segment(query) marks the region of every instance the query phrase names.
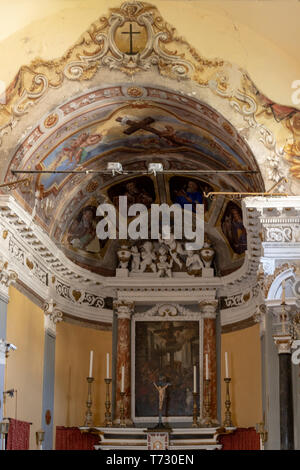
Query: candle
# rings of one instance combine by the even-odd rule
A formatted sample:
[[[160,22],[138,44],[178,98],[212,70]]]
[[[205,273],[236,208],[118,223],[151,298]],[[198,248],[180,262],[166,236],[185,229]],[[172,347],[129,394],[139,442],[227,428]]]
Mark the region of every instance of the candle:
[[[285,302],[285,280],[283,280],[282,283],[282,304],[286,303]]]
[[[194,365],[193,372],[194,370],[193,379],[194,379],[193,382],[194,393],[196,393],[197,389],[196,382],[196,365]]]
[[[225,352],[225,378],[229,378],[228,363],[228,354],[229,353]]]
[[[107,353],[106,358],[106,367],[107,365],[106,370],[106,378],[109,378],[109,353]]]
[[[122,366],[121,375],[121,392],[124,393],[124,366]]]
[[[90,357],[89,370],[89,377],[92,377],[93,361],[93,352],[91,349],[90,353]]]
[[[209,375],[208,360],[208,354],[204,355],[206,356],[206,380],[209,380]]]

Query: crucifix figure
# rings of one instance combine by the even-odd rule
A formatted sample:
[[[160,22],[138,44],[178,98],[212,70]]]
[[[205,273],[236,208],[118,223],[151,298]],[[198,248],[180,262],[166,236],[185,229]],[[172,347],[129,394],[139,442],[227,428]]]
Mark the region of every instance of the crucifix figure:
[[[187,139],[176,135],[175,130],[172,126],[169,125],[165,126],[165,130],[159,130],[150,125],[155,122],[155,119],[148,117],[145,118],[140,121],[135,121],[128,119],[119,117],[115,120],[130,127],[122,132],[127,135],[131,135],[139,130],[143,130],[151,133],[156,135],[160,138],[165,139],[169,144],[174,145],[182,145],[190,143]]]
[[[162,412],[163,404],[165,399],[166,391],[167,387],[171,385],[170,383],[164,382],[163,378],[164,377],[160,376],[158,382],[153,384],[157,390],[159,395],[159,405],[158,409],[159,413],[159,421],[157,426],[155,426],[159,428],[164,427],[164,426],[162,422]]]
[[[130,43],[130,51],[126,53],[128,54],[126,55],[134,55],[138,53],[136,52],[134,52],[133,49],[133,35],[135,34],[139,34],[141,33],[137,31],[133,31],[132,27],[132,23],[130,23],[130,30],[128,31],[123,31],[122,34],[127,34],[129,35]]]

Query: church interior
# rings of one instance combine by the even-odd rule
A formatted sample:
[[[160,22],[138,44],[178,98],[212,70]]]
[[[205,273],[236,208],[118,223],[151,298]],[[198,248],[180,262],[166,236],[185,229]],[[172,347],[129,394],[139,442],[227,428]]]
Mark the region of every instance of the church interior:
[[[0,34],[0,322],[0,450],[194,450],[300,450],[300,90],[299,31],[300,2],[295,0],[155,0],[147,2],[135,0],[13,0],[0,3],[2,22]],[[193,228],[201,206],[203,239],[200,247],[191,249],[188,233],[175,237],[176,220],[182,219],[185,204],[189,204]],[[170,237],[155,236],[151,208],[155,206],[174,208],[168,223]],[[99,237],[99,228],[104,219],[99,207],[110,207],[117,216],[115,236]],[[134,208],[144,207],[145,219],[138,219]],[[120,203],[126,199],[128,213],[125,218]]]

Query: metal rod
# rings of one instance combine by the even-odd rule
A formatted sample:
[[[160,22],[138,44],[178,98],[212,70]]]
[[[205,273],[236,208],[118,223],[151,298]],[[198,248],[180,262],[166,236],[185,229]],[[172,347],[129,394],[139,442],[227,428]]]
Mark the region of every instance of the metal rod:
[[[75,174],[110,174],[113,172],[110,170],[12,170],[12,174]],[[255,170],[164,170],[160,171],[157,171],[157,173],[173,174],[188,174],[192,173],[199,174],[256,174],[259,172]],[[125,170],[127,171],[117,172],[115,173],[122,174],[152,174],[152,172],[136,170]]]
[[[265,197],[270,196],[288,196],[288,193],[283,193],[263,192],[223,192],[219,191],[221,192],[212,192],[206,193],[204,192],[203,194],[205,198],[209,198],[215,196],[215,195],[232,196],[240,197],[253,196],[261,196]]]
[[[23,178],[18,180],[0,184],[0,188],[5,187],[9,187],[23,183],[27,182],[30,180],[27,178]]]

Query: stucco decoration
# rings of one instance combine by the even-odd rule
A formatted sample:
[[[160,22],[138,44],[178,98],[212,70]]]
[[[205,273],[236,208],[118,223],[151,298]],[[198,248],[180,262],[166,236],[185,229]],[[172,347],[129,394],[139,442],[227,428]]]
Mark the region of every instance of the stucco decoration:
[[[160,15],[156,7],[147,3],[133,1],[121,4],[119,8],[110,9],[109,14],[98,19],[60,59],[47,61],[37,58],[30,64],[22,67],[6,91],[6,104],[0,105],[0,138],[3,145],[3,137],[10,134],[22,118],[26,115],[54,89],[58,89],[66,82],[74,82],[91,81],[99,71],[105,69],[122,73],[124,77],[131,77],[155,70],[163,77],[175,81],[193,83],[228,102],[233,112],[242,116],[244,125],[237,127],[241,136],[255,148],[259,164],[267,166],[267,180],[278,182],[282,176],[289,176],[300,180],[300,167],[299,163],[300,149],[300,111],[295,108],[288,107],[272,102],[255,86],[247,72],[234,65],[219,59],[207,60],[169,25]],[[59,117],[52,109],[39,130],[55,128]],[[127,93],[139,101],[143,99],[142,92],[139,87],[133,86]],[[224,131],[230,135],[234,130],[228,123],[224,123]],[[232,122],[237,120],[224,107],[222,111]],[[31,135],[32,143],[38,135]],[[280,190],[287,189],[281,185]]]

